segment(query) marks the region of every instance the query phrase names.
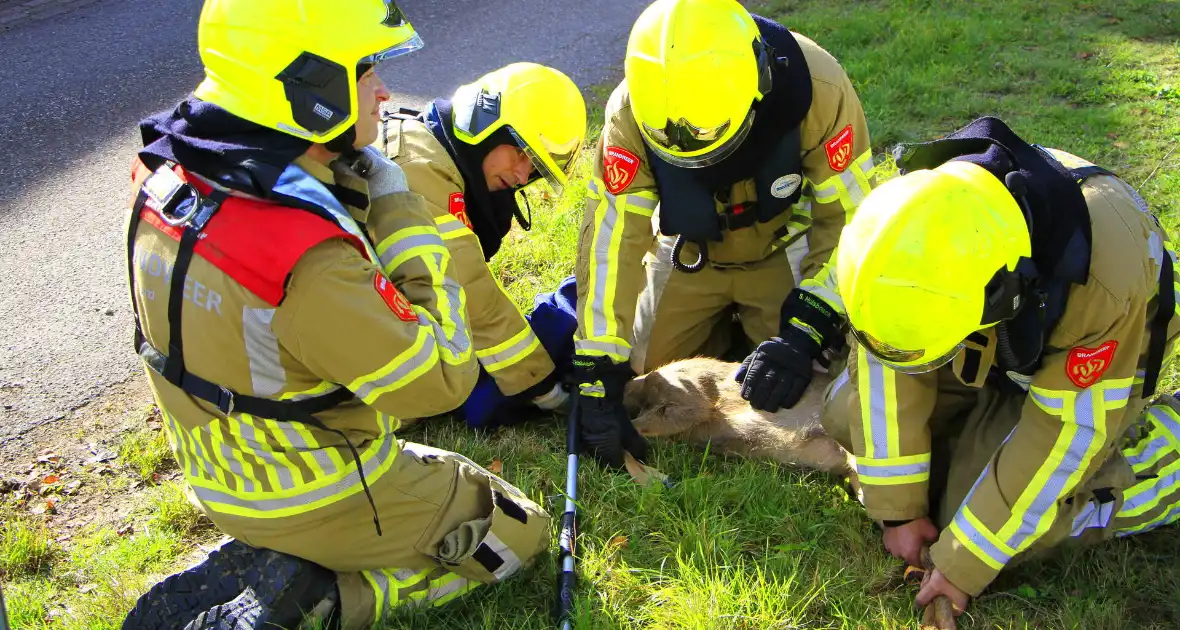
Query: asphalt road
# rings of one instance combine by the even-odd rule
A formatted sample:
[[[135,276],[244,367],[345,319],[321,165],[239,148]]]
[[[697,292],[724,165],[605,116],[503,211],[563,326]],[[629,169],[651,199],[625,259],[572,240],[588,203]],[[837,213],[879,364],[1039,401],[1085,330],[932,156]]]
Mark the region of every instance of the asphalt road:
[[[171,106],[199,83],[201,72],[195,46],[195,26],[201,3],[197,0],[105,0],[70,13],[0,33],[0,218],[0,450],[34,426],[57,419],[140,372],[130,347],[131,317],[126,297],[123,223],[129,190],[129,165],[139,144],[136,122],[150,113]],[[582,86],[594,85],[617,75],[629,27],[649,0],[401,0],[404,9],[427,43],[425,49],[382,66],[381,73],[396,95],[395,101],[414,108],[485,72],[514,61],[534,61],[560,68]]]

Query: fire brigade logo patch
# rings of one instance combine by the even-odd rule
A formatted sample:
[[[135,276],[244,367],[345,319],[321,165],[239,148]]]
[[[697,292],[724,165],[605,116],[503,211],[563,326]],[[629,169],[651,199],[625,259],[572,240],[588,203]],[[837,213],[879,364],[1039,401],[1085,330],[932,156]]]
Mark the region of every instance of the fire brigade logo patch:
[[[634,179],[641,164],[640,159],[632,153],[620,147],[606,146],[604,152],[604,178],[607,189],[611,194],[618,194],[627,188]]]
[[[376,273],[374,281],[375,289],[391,310],[399,319],[408,322],[416,321],[417,317],[415,314],[411,305],[405,296],[381,273]]]
[[[848,167],[852,159],[853,145],[853,131],[850,123],[834,137],[825,144],[826,153],[830,167],[837,172],[842,172]]]
[[[473,229],[470,220],[466,211],[466,207],[465,198],[463,193],[456,192],[450,194],[448,202],[448,209],[449,213],[463,223],[469,229]]]
[[[1106,342],[1095,348],[1076,347],[1070,350],[1066,365],[1066,372],[1069,379],[1080,388],[1087,388],[1095,383],[1108,368],[1111,364],[1118,345],[1117,341],[1112,340]]]

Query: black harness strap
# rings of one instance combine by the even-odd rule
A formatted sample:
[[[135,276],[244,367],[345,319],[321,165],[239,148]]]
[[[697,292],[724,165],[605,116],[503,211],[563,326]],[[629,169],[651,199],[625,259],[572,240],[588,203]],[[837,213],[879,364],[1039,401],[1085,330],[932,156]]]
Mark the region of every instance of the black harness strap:
[[[225,415],[235,412],[292,423],[302,423],[339,436],[344,440],[356,466],[361,485],[373,513],[373,520],[378,536],[382,534],[377,508],[365,475],[360,455],[350,438],[343,431],[327,426],[314,415],[355,399],[351,391],[343,387],[327,394],[297,401],[283,401],[241,394],[188,372],[185,368],[182,331],[183,296],[184,284],[203,227],[229,195],[215,187],[208,196],[203,196],[186,183],[195,204],[202,206],[184,226],[170,280],[167,310],[169,330],[169,348],[167,356],[147,342],[142,329],[135,289],[134,248],[141,213],[147,201],[147,194],[142,189],[134,204],[127,237],[128,273],[135,326],[135,350],[150,368],[187,394],[211,404]]]
[[[1175,312],[1176,303],[1174,289],[1174,272],[1173,263],[1170,253],[1164,249],[1159,282],[1159,291],[1156,313],[1151,323],[1145,379],[1143,389],[1142,398],[1146,399],[1154,395],[1159,376],[1161,371],[1167,343],[1168,329]]]
[[[1162,256],[1156,312],[1150,323],[1148,351],[1142,395],[1143,400],[1154,396],[1162,366],[1167,343],[1169,325],[1175,314],[1176,300],[1174,289],[1174,266],[1170,253],[1165,249]],[[1107,169],[1094,165],[1069,169],[1080,184],[1090,177],[1099,176],[1118,176]]]
[[[141,191],[136,198],[129,221],[126,246],[127,260],[127,271],[134,326],[134,346],[137,354],[145,340],[142,330],[136,293],[134,247],[140,221],[140,216],[147,200],[147,195]]]
[[[184,226],[177,254],[170,279],[169,296],[167,311],[169,326],[169,348],[164,365],[163,376],[172,384],[180,388],[185,371],[183,351],[182,320],[183,292],[185,282],[201,229],[190,220]],[[210,216],[215,213],[227,196],[223,191],[213,189],[207,197],[196,192],[195,188],[188,186],[195,198],[192,203],[209,208]]]

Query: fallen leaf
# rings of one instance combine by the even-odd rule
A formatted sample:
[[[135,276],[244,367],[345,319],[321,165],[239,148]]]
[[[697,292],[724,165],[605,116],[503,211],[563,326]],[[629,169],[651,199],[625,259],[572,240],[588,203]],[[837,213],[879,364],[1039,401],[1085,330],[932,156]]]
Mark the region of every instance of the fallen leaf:
[[[39,503],[30,510],[31,513],[35,515],[50,514],[54,514],[56,503],[52,500],[48,500],[43,503]]]
[[[1076,58],[1083,60],[1088,59],[1094,56],[1093,52],[1084,51],[1086,52],[1080,52],[1075,55]]]
[[[53,452],[46,452],[39,456],[36,461],[39,463],[57,463],[61,461],[61,456]]]
[[[60,477],[52,474],[47,476],[42,479],[42,485],[54,485],[60,482]]]
[[[77,480],[71,482],[65,486],[65,493],[72,495],[77,493],[83,483]]]
[[[131,534],[134,528],[132,524],[125,524],[115,531],[118,536],[125,536]]]
[[[608,548],[613,549],[623,548],[627,547],[629,542],[627,536],[616,536],[610,540],[608,544]]]
[[[1116,140],[1120,137],[1117,133],[1112,132],[1106,134],[1107,139]]]
[[[1118,24],[1122,21],[1120,18],[1114,17],[1109,17],[1106,19],[1106,23],[1110,25]]]
[[[1129,144],[1125,142],[1120,141],[1116,141],[1111,144],[1116,148],[1121,149],[1125,149],[1129,148]]]
[[[499,459],[493,459],[491,463],[487,467],[489,471],[493,474],[500,475],[503,469],[503,462]]]

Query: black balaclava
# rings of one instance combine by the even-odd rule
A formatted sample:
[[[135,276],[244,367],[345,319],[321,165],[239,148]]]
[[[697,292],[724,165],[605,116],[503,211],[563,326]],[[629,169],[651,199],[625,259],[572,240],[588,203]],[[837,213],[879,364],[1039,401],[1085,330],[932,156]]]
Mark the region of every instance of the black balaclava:
[[[420,117],[455,161],[465,182],[466,211],[474,232],[479,240],[486,260],[490,260],[500,248],[503,239],[511,229],[512,220],[519,212],[514,188],[493,192],[488,190],[482,167],[483,159],[499,145],[518,146],[507,127],[499,128],[476,146],[454,138],[452,124],[452,107],[450,101],[439,99]]]

